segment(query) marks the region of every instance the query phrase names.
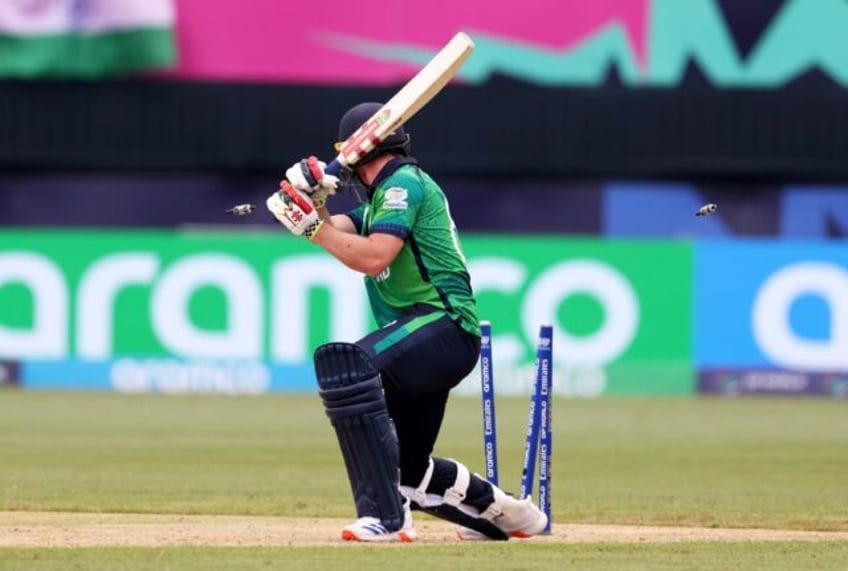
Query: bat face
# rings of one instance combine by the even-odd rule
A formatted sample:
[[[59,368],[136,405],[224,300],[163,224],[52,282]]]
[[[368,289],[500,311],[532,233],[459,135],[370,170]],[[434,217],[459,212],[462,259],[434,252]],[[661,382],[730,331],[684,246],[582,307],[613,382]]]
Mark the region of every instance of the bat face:
[[[340,150],[340,154],[346,158],[350,157],[354,160],[346,160],[347,164],[351,164],[356,162],[364,156],[381,142],[382,138],[377,135],[378,132],[382,132],[389,121],[392,114],[391,109],[384,106],[345,141]]]

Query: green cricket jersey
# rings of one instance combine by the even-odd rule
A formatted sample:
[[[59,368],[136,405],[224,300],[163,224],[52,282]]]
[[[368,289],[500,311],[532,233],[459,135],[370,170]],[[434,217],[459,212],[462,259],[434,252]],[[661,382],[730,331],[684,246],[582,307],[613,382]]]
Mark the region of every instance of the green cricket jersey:
[[[364,276],[371,307],[378,325],[382,326],[399,318],[413,305],[424,304],[443,310],[465,330],[476,335],[480,334],[469,274],[455,225],[450,215],[448,203],[442,190],[432,178],[419,168],[413,159],[399,158],[387,164],[376,181],[370,200],[348,213],[360,234],[364,236],[376,233],[388,233],[404,239],[404,244],[398,255],[386,270],[376,277]]]

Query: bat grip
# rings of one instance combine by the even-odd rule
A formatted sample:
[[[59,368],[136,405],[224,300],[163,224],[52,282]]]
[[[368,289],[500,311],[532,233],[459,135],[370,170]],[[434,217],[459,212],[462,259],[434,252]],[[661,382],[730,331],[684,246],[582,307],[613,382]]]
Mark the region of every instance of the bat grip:
[[[328,164],[324,170],[325,173],[335,176],[339,176],[340,173],[344,167],[340,161],[336,158]]]

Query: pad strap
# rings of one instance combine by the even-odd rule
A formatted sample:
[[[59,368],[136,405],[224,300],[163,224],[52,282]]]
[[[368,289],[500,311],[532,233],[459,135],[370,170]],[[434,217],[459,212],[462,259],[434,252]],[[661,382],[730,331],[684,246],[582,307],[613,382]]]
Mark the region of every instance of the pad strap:
[[[453,485],[446,490],[444,496],[444,502],[449,505],[453,506],[457,506],[464,501],[470,482],[470,474],[468,469],[462,464],[452,459],[446,459],[453,462],[456,466],[456,477]]]
[[[428,458],[428,466],[423,477],[421,482],[417,488],[411,493],[410,498],[421,506],[425,506],[427,503],[427,495],[426,491],[431,481],[434,469],[434,462],[432,458]]]
[[[403,494],[422,507],[427,507],[444,503],[451,506],[458,506],[465,500],[470,483],[471,477],[469,470],[461,463],[453,459],[441,459],[453,463],[456,469],[456,474],[453,484],[447,488],[442,496],[427,492],[432,480],[435,464],[433,459],[429,457],[428,466],[420,483],[415,490],[407,486],[401,486]]]

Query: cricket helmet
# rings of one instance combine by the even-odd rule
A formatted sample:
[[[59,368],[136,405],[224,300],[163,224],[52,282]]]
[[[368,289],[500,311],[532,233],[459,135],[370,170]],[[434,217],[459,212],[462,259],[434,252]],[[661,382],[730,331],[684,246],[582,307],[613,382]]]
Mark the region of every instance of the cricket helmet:
[[[338,141],[335,145],[335,151],[340,151],[345,140],[349,137],[384,105],[377,102],[367,102],[358,104],[347,111],[340,120],[338,130]],[[375,148],[359,161],[357,165],[362,165],[372,160],[378,155],[384,152],[395,152],[405,155],[409,155],[410,147],[410,137],[401,125]]]

